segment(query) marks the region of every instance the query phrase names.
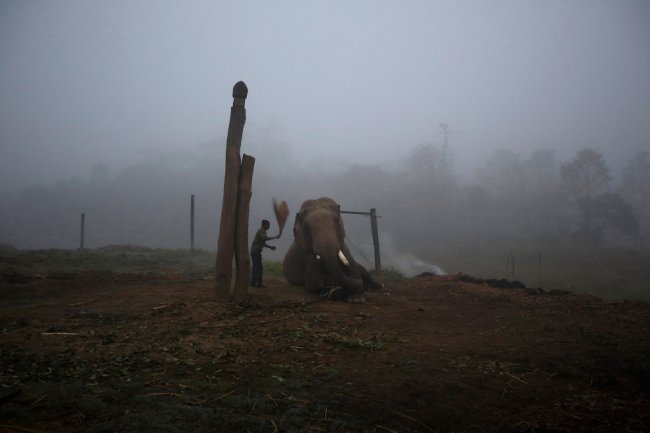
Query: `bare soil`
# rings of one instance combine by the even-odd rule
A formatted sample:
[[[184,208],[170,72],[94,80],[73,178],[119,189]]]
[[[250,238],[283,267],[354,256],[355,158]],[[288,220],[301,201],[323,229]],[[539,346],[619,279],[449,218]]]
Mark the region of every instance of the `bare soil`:
[[[212,298],[213,276],[205,274],[121,274],[109,272],[71,272],[30,276],[5,274],[0,283],[0,432],[428,432],[505,431],[509,432],[650,431],[650,307],[647,303],[611,302],[587,295],[496,287],[458,275],[405,278],[383,276],[385,290],[368,293],[366,304],[323,301],[277,278],[266,278],[267,288],[251,288],[249,301],[242,305],[223,305]]]

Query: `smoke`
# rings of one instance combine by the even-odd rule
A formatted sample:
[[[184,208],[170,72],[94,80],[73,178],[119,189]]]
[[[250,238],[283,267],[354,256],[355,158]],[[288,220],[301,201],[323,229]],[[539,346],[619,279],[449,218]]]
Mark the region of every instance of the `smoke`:
[[[395,246],[391,234],[386,232],[381,232],[380,247],[381,262],[383,270],[393,269],[408,277],[414,276],[425,272],[429,272],[438,275],[445,275],[446,273],[440,266],[430,263],[418,257],[412,253],[401,251]],[[348,238],[346,242],[353,252],[355,259],[371,270],[374,266],[370,259],[373,257],[373,245],[369,242],[362,243],[360,248],[356,246],[354,241],[352,241]]]
[[[409,277],[423,273],[428,272],[438,275],[444,275],[445,271],[437,265],[427,262],[410,253],[400,252],[394,249],[388,249],[384,248],[382,251],[382,266],[386,269],[392,268],[398,271],[405,276]]]

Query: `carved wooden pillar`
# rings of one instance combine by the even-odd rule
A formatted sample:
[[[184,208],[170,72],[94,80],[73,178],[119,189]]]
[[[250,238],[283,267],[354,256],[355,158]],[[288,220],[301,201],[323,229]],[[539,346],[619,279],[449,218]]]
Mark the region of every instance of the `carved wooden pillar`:
[[[232,274],[232,268],[236,239],[237,211],[238,194],[240,167],[241,162],[240,151],[244,126],[246,119],[245,101],[248,91],[247,87],[244,82],[240,81],[233,88],[233,104],[231,108],[231,112],[226,145],[226,154],[223,199],[215,269],[216,273],[215,280],[215,295],[218,300],[228,301],[230,297]]]

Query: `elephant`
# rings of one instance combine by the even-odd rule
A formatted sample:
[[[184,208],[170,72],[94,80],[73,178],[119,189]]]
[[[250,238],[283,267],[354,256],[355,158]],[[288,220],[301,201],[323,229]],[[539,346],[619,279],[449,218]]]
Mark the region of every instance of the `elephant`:
[[[283,275],[290,284],[306,287],[308,291],[320,294],[326,294],[330,299],[357,302],[365,302],[364,289],[377,289],[383,287],[365,268],[354,260],[345,242],[345,232],[339,206],[334,200],[328,197],[304,201],[296,216],[293,229],[294,239],[283,260]]]

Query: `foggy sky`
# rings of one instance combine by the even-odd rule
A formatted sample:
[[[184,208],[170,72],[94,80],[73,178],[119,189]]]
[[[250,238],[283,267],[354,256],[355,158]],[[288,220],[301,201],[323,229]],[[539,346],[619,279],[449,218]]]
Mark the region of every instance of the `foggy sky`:
[[[489,1],[63,1],[33,2],[0,0],[0,181],[4,189],[86,175],[98,161],[116,169],[157,151],[191,152],[204,142],[225,143],[233,84],[242,79],[249,87],[243,153],[251,142],[259,147],[281,143],[280,152],[288,153],[306,164],[319,160],[382,164],[405,157],[416,144],[441,142],[439,122],[449,123],[456,166],[467,173],[497,147],[523,152],[541,148],[555,149],[566,158],[585,146],[602,152],[613,165],[625,163],[634,152],[650,148],[650,3],[643,0]]]

